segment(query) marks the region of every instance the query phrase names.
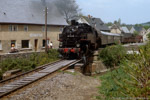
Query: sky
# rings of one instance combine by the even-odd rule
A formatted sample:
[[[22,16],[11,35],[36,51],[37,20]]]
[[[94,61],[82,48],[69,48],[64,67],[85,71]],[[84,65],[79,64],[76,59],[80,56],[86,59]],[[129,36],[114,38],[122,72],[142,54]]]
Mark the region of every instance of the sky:
[[[122,23],[131,24],[138,24],[148,22],[150,21],[150,0],[76,0],[77,2],[77,3],[82,10],[81,12],[85,15],[91,15],[91,16],[100,18],[105,22],[114,22],[114,20],[118,20],[120,18]]]

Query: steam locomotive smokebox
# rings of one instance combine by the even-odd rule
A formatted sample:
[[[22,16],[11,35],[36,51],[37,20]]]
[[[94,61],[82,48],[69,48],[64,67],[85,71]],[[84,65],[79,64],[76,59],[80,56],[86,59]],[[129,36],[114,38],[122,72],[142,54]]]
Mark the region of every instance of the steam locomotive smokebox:
[[[71,20],[71,25],[76,25],[76,21],[75,20]]]

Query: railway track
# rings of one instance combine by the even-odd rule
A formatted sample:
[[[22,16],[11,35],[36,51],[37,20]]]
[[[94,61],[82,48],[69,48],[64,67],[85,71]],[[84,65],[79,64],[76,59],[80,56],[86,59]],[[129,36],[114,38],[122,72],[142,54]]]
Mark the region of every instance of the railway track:
[[[11,93],[16,91],[26,86],[43,78],[49,75],[50,75],[55,72],[61,69],[64,69],[73,65],[81,61],[82,60],[60,60],[62,61],[58,61],[54,63],[45,65],[38,68],[29,72],[16,76],[6,80],[0,81],[0,98],[1,98],[10,94]]]

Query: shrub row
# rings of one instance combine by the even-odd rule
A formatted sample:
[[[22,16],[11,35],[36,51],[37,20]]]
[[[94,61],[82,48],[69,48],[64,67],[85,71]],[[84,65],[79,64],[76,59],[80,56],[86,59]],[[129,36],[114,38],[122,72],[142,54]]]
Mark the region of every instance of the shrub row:
[[[126,55],[126,51],[124,47],[121,45],[112,45],[114,46],[109,46],[105,48],[101,51],[99,55],[99,59],[102,59],[103,62],[106,66],[111,67],[118,66],[122,60],[123,60]]]
[[[5,60],[0,63],[0,79],[2,79],[2,74],[6,72],[7,71],[17,69],[21,69],[23,72],[31,70],[37,67],[37,66],[41,66],[41,65],[45,64],[58,60],[58,58],[59,52],[58,54],[57,50],[52,49],[48,51],[48,54],[44,53],[39,53],[41,54],[34,53],[31,55],[29,59],[20,58],[12,59],[10,58]]]

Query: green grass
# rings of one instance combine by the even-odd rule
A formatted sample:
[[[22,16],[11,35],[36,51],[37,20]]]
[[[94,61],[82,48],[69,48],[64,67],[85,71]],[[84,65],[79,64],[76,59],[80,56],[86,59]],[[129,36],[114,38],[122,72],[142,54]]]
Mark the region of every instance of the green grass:
[[[111,72],[108,72],[104,75],[100,76],[100,80],[102,81],[101,86],[99,88],[99,93],[105,97],[97,97],[97,99],[102,100],[105,98],[105,100],[113,100],[113,99],[115,100],[115,98],[124,97],[126,97],[119,91],[124,88],[122,88],[117,84],[116,83],[115,79],[121,83],[124,84],[123,80],[121,79],[129,79],[128,75],[126,75],[126,73],[122,70],[124,69],[120,68]]]

